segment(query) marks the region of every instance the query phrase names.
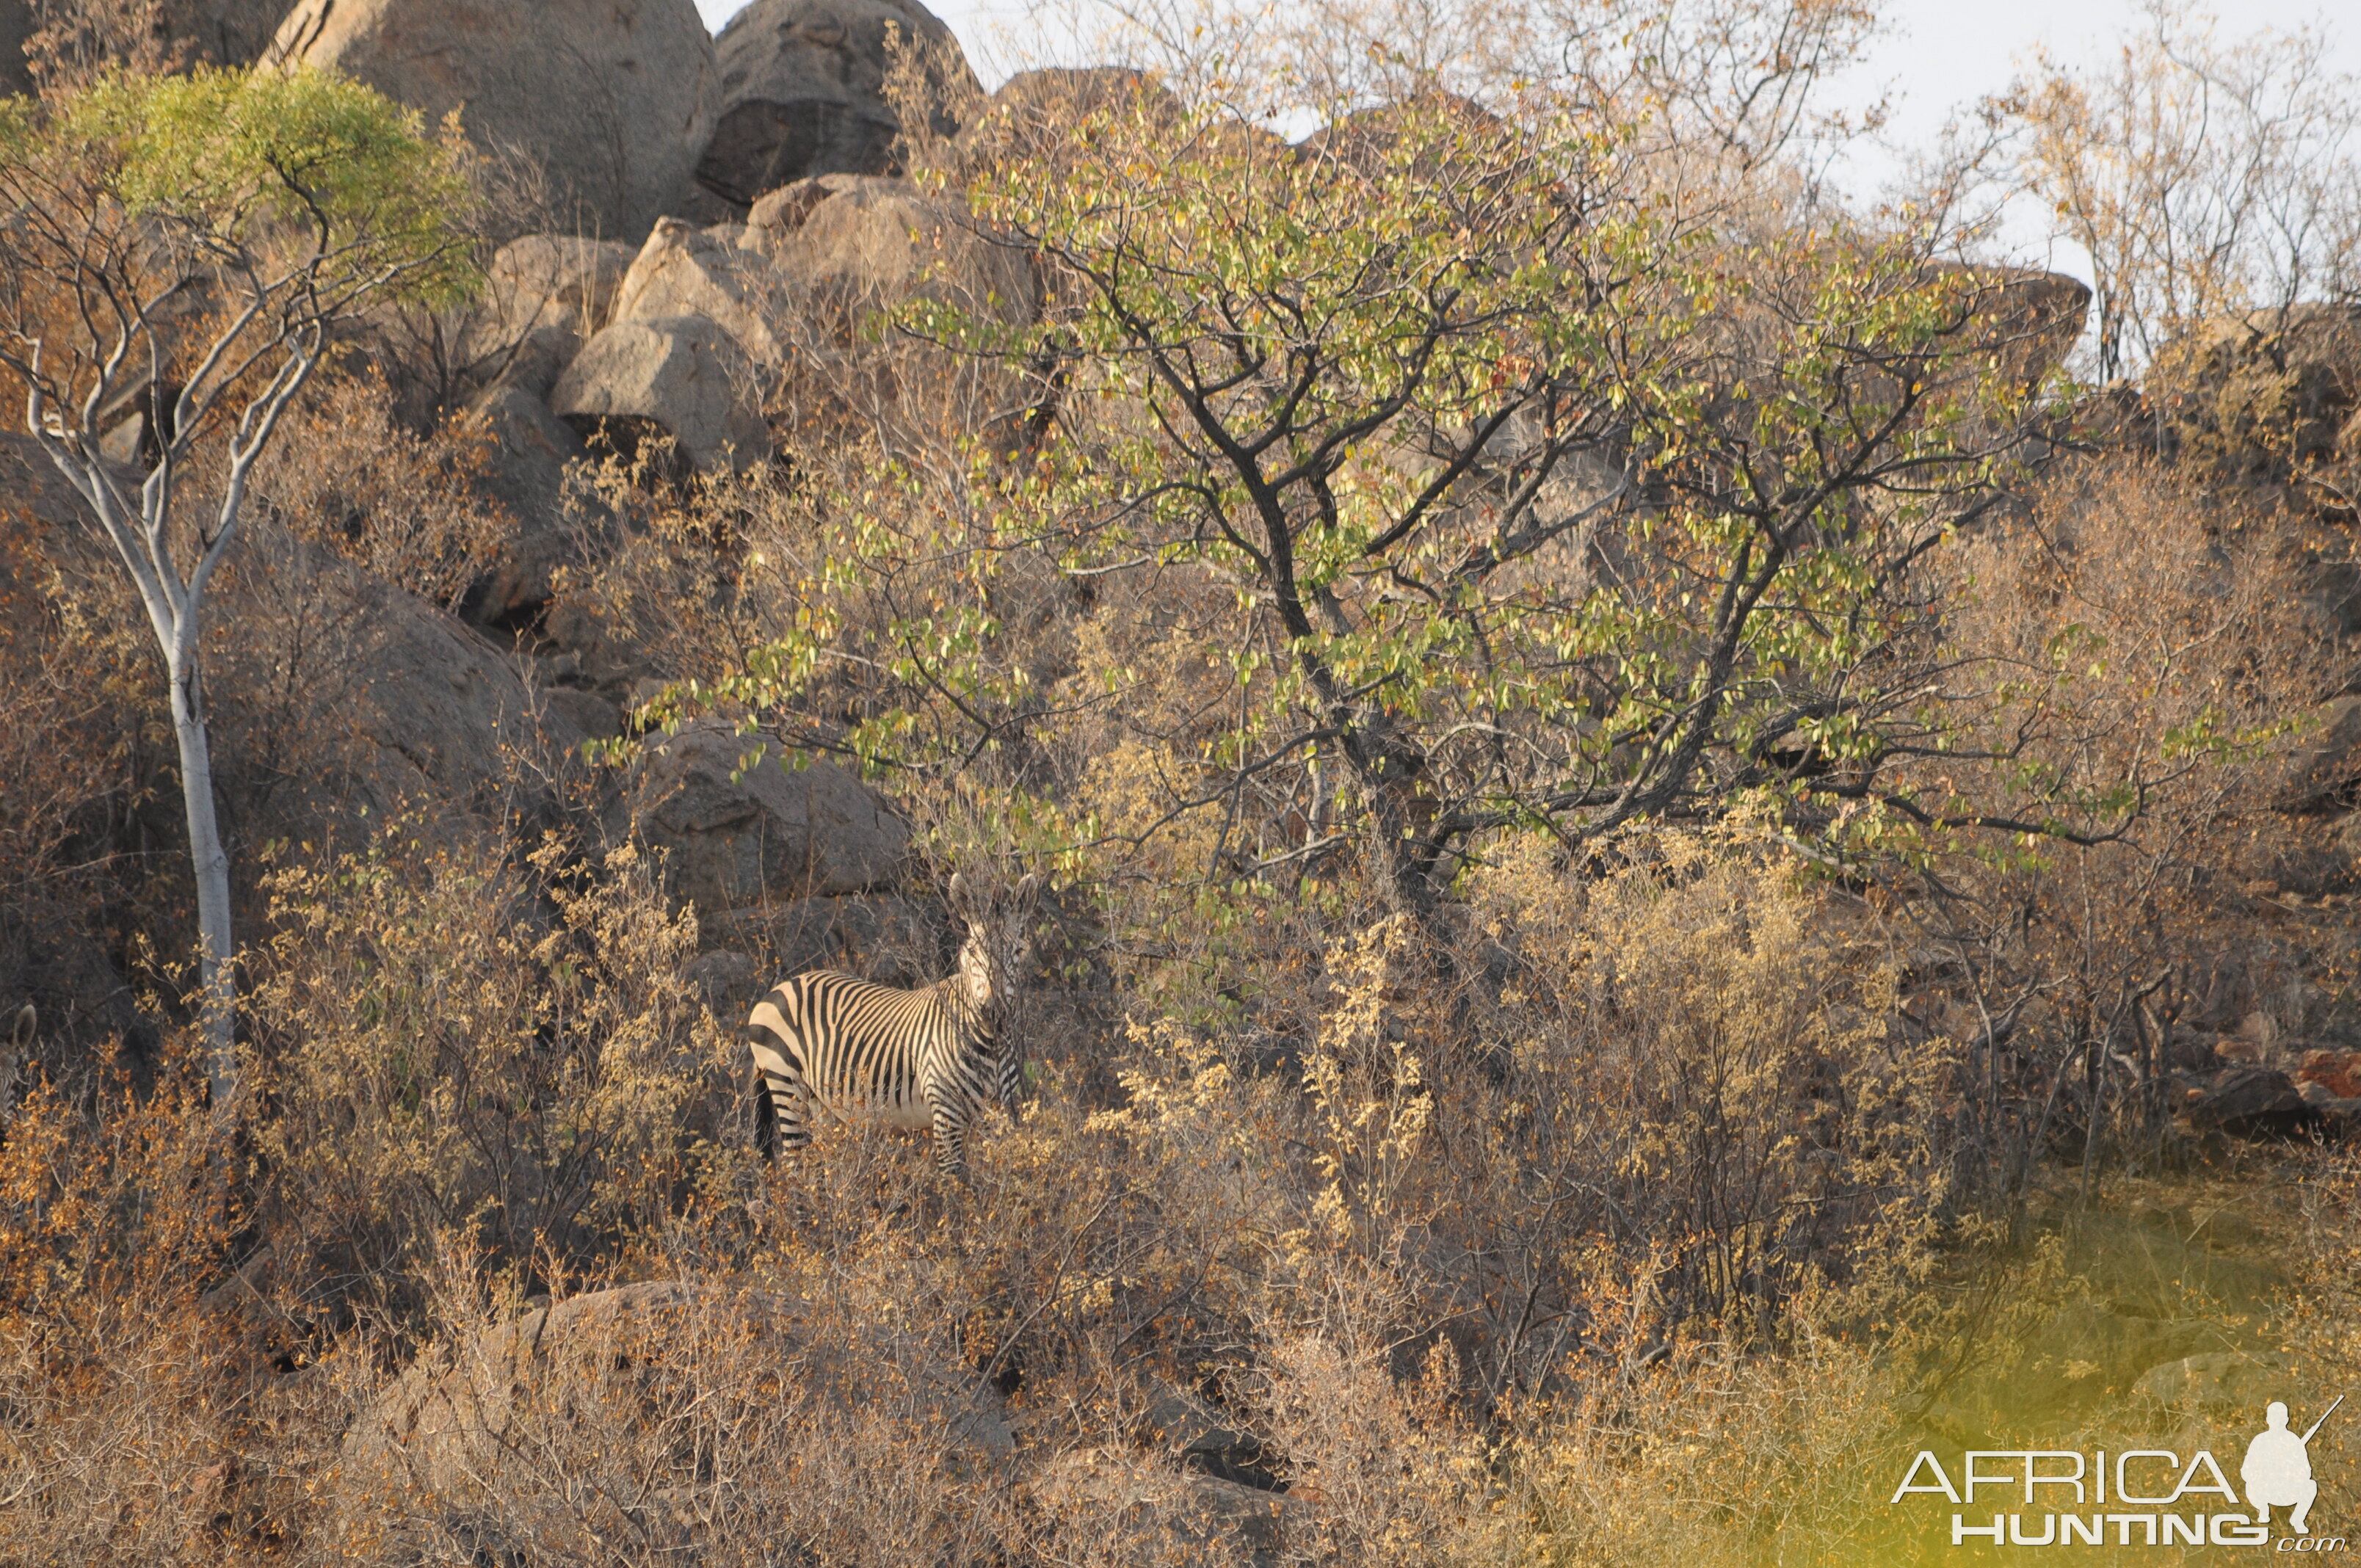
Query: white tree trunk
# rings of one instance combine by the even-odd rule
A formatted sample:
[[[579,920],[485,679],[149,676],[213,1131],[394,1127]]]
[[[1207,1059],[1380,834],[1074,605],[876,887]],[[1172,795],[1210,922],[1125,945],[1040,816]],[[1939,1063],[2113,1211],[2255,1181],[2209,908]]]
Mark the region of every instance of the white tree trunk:
[[[203,1033],[207,1046],[209,1083],[216,1113],[228,1111],[237,1080],[235,1044],[235,979],[228,859],[219,828],[199,669],[195,658],[172,661],[170,675],[172,718],[177,743],[198,909]]]
[[[325,318],[313,315],[275,331],[284,356],[260,391],[246,403],[227,433],[227,472],[210,532],[197,532],[198,557],[184,577],[174,555],[171,533],[177,466],[189,459],[197,433],[243,369],[214,375],[280,285],[261,288],[214,342],[188,384],[169,400],[153,353],[146,388],[151,411],[174,433],[141,480],[135,505],[100,454],[99,415],[120,383],[114,378],[134,342],[146,334],[152,349],[155,323],[144,316],[128,325],[91,384],[72,400],[80,423],[70,431],[52,418],[38,345],[27,371],[26,428],[85,501],[135,583],[166,662],[198,908],[202,1035],[215,1120],[225,1125],[236,1117],[238,1078],[235,1042],[236,981],[228,859],[220,833],[204,711],[201,663],[202,613],[209,581],[236,538],[251,467],[275,433],[279,420],[317,365],[325,335]],[[169,423],[160,417],[168,400],[175,408]]]

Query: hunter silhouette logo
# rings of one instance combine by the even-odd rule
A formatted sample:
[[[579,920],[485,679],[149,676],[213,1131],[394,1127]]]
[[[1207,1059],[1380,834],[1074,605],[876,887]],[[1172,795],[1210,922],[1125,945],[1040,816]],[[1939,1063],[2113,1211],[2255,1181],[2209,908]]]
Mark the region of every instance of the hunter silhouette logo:
[[[2311,1471],[2308,1443],[2344,1399],[2342,1394],[2300,1438],[2288,1431],[2289,1410],[2283,1402],[2273,1401],[2267,1409],[2267,1430],[2256,1435],[2249,1444],[2240,1472],[2257,1524],[2268,1526],[2272,1507],[2292,1508],[2288,1523],[2298,1535],[2309,1534],[2307,1517],[2319,1490]]]
[[[1938,1496],[1951,1504],[1949,1545],[2263,1546],[2270,1541],[2273,1510],[2287,1510],[2279,1552],[2344,1552],[2345,1539],[2312,1536],[2310,1514],[2319,1495],[2309,1444],[2344,1401],[2340,1394],[2301,1435],[2290,1429],[2290,1407],[2275,1400],[2265,1409],[2265,1427],[2247,1442],[2238,1474],[2246,1504],[2212,1452],[2201,1450],[2186,1457],[2169,1451],[1970,1450],[1960,1455],[1953,1473],[1932,1450],[1918,1453],[1888,1501],[1894,1507],[1916,1495]]]

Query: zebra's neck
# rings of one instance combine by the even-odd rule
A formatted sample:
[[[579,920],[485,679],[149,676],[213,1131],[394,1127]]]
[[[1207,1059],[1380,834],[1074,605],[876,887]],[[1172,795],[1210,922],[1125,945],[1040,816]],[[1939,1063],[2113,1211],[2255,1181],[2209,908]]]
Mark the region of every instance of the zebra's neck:
[[[956,1023],[962,1039],[991,1043],[995,1040],[1002,1009],[996,997],[993,1003],[979,1004],[969,996],[963,975],[956,973],[937,983],[934,989],[940,1004]]]

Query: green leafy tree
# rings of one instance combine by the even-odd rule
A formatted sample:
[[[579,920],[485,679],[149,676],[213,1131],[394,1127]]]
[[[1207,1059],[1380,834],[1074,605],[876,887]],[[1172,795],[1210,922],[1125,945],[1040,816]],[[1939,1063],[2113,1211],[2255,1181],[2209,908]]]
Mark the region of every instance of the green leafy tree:
[[[1427,908],[1488,831],[1539,825],[1572,845],[1644,816],[1691,817],[1767,790],[1822,827],[1870,798],[1933,822],[1899,771],[1947,742],[1925,696],[1946,655],[1921,567],[1949,530],[1983,506],[2023,442],[2022,399],[2055,325],[2021,308],[2005,276],[1932,264],[1922,237],[1879,238],[1831,222],[1755,232],[1659,198],[1610,126],[1561,117],[1522,126],[1441,96],[1343,118],[1300,149],[1212,111],[1179,120],[1147,96],[1090,115],[1058,151],[985,169],[970,188],[979,222],[1042,257],[1051,302],[1037,325],[990,329],[940,307],[910,312],[906,328],[1031,367],[1039,395],[1022,450],[981,460],[970,497],[927,529],[887,487],[840,499],[796,630],[762,649],[729,697],[811,717],[798,738],[888,765],[968,769],[986,748],[1095,721],[1088,751],[1147,743],[1162,808],[1107,835],[1208,819],[1206,875],[1261,875],[1356,847],[1402,905]],[[1217,658],[1192,711],[1154,722],[1122,627],[1051,695],[1008,660],[994,609],[994,562],[1046,554],[1079,590],[1144,578],[1143,608],[1214,594],[1195,632]],[[878,677],[856,703],[833,696],[851,652]]]
[[[204,1023],[216,1105],[226,1106],[235,1085],[233,948],[227,857],[217,822],[201,664],[208,586],[236,540],[250,476],[291,403],[322,365],[338,323],[380,300],[448,300],[472,286],[472,261],[461,224],[470,197],[456,126],[429,136],[418,116],[365,87],[324,74],[202,71],[183,77],[118,74],[69,96],[0,104],[0,360],[19,380],[27,432],[75,488],[135,587],[165,662],[197,893]]]

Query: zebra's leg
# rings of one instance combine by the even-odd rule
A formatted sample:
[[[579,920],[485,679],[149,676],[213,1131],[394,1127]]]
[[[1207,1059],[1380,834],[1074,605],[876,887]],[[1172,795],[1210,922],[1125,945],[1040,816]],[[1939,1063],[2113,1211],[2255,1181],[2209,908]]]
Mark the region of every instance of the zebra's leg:
[[[767,1163],[775,1163],[777,1155],[778,1119],[774,1098],[766,1076],[758,1071],[755,1080],[754,1139],[756,1150]]]
[[[763,1104],[758,1109],[757,1143],[765,1158],[774,1162],[782,1149],[793,1161],[810,1143],[809,1091],[803,1074],[793,1058],[778,1050],[773,1038],[765,1033],[748,1043],[762,1082]]]
[[[1013,1121],[1017,1120],[1018,1098],[1021,1084],[1022,1053],[1010,1042],[1004,1041],[995,1081],[995,1095],[1002,1112]]]
[[[968,1184],[965,1154],[967,1118],[966,1111],[950,1096],[930,1099],[932,1126],[938,1167],[945,1177],[964,1186]]]

